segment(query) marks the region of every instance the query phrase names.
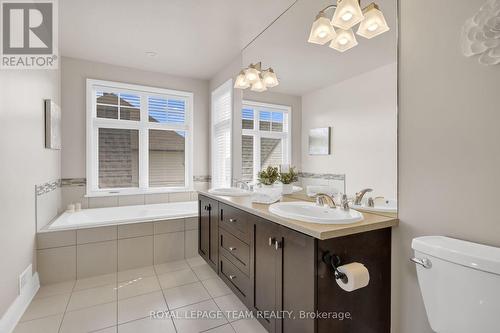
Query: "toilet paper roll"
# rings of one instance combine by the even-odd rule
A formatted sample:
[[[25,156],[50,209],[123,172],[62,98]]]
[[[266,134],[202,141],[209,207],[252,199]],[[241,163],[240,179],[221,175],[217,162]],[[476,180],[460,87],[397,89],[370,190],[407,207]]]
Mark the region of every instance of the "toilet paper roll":
[[[343,282],[342,279],[337,279],[336,281],[339,286],[344,290],[349,292],[365,287],[369,284],[369,271],[364,265],[360,263],[355,262],[337,267],[339,271],[347,276],[347,282]]]

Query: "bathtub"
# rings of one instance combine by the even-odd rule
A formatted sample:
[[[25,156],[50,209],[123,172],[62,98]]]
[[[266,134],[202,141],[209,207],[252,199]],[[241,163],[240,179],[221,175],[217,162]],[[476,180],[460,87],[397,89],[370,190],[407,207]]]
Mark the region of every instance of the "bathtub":
[[[44,232],[88,228],[104,226],[156,221],[194,217],[198,215],[198,201],[189,201],[187,202],[182,202],[142,205],[102,208],[86,209],[76,212],[64,212],[53,221],[38,232]]]

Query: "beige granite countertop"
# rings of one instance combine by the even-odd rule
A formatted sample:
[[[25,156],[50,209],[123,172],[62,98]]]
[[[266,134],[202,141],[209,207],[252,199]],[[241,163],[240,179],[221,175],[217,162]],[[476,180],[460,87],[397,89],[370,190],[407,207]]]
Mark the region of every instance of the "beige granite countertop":
[[[386,228],[399,225],[399,220],[394,217],[390,217],[363,212],[364,220],[353,224],[328,224],[330,225],[303,222],[296,220],[284,218],[269,212],[269,205],[263,204],[252,203],[250,197],[236,197],[220,196],[214,195],[205,191],[199,191],[200,194],[227,204],[252,214],[271,221],[316,238],[322,240]],[[285,202],[296,201],[300,201],[297,196],[292,197],[288,196],[284,196],[281,201]]]

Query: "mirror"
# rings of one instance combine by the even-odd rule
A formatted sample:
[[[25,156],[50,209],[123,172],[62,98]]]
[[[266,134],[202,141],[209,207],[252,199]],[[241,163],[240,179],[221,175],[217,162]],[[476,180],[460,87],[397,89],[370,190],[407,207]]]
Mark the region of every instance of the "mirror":
[[[356,24],[352,31],[358,45],[342,52],[331,47],[308,42],[311,30],[319,12],[335,1],[311,0],[298,0],[242,52],[243,69],[250,65],[259,63],[263,72],[270,66],[280,83],[263,91],[241,90],[243,99],[242,118],[242,166],[249,173],[244,178],[248,180],[261,166],[287,164],[297,167],[300,172],[300,184],[306,193],[307,186],[331,186],[339,194],[345,193],[352,198],[363,189],[373,189],[364,195],[361,208],[376,214],[396,214],[397,179],[397,0],[377,0],[377,8],[383,13],[389,29],[371,39],[370,30],[375,31],[379,27]],[[326,147],[326,130],[332,127],[330,144]],[[329,9],[324,12],[329,21],[333,17],[334,9]],[[361,0],[361,8],[372,8],[369,1]],[[374,203],[374,207],[367,207],[369,199]],[[337,35],[343,34],[341,29],[335,28]]]

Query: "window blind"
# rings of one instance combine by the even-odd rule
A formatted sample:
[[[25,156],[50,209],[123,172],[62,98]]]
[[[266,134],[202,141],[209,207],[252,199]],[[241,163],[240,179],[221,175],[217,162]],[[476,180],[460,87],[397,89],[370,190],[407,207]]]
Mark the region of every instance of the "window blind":
[[[232,80],[229,80],[212,92],[212,142],[211,146],[212,174],[212,187],[227,187],[231,186],[232,168],[231,148],[232,112]]]

